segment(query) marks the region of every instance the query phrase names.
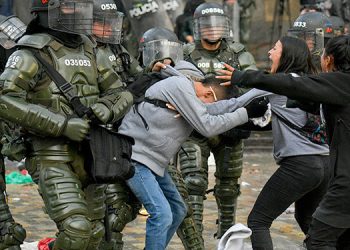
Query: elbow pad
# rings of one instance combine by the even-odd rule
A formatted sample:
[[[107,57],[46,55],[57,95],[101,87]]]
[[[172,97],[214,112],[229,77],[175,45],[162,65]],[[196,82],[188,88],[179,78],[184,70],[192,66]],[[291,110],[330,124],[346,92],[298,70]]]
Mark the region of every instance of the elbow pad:
[[[64,129],[66,125],[67,120],[65,116],[59,113],[55,113],[51,111],[45,107],[38,105],[30,104],[19,98],[4,95],[0,97],[0,117],[4,119],[19,125],[26,129],[34,132],[40,135],[45,135],[52,136],[56,137],[62,135]]]
[[[105,105],[112,113],[112,117],[109,123],[114,123],[121,119],[129,110],[133,104],[133,97],[131,93],[129,91],[123,90],[124,91],[117,92],[103,97],[98,100],[98,103],[101,103]]]

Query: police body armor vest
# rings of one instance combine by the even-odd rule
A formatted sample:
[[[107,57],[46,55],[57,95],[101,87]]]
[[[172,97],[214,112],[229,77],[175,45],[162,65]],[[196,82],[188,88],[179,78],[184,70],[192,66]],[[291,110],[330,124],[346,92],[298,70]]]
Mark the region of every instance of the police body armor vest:
[[[21,47],[27,47],[40,50],[41,56],[54,66],[57,71],[69,82],[71,83],[81,101],[84,105],[89,107],[95,103],[100,93],[97,80],[98,76],[95,58],[94,55],[94,45],[87,37],[83,37],[85,43],[77,48],[68,48],[55,40],[49,34],[36,34],[34,35],[28,35],[19,40],[18,45]],[[63,95],[56,85],[46,74],[39,64],[39,70],[43,71],[38,74],[42,76],[35,84],[33,90],[28,93],[28,101],[35,104],[40,104],[50,108],[51,110],[62,113],[66,115],[72,115],[73,111],[71,106],[68,101]]]
[[[224,62],[232,66],[237,69],[241,70],[241,64],[239,60],[239,57],[241,53],[245,52],[245,48],[243,44],[223,40],[218,52],[209,52],[202,48],[201,44],[189,44],[184,47],[185,60],[189,61],[196,65],[205,75],[210,74],[218,74],[216,70],[224,69],[222,62]]]

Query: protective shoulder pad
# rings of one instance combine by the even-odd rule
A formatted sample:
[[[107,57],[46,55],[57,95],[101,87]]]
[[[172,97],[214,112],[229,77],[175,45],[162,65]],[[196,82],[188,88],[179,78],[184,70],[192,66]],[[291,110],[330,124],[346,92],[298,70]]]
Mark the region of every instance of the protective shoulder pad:
[[[89,36],[81,35],[82,39],[83,39],[84,45],[85,50],[89,52],[89,53],[93,53],[93,50],[97,47],[97,43],[93,38]]]
[[[53,40],[51,36],[47,34],[39,33],[41,34],[27,35],[23,36],[17,43],[17,46],[23,46],[30,47],[38,49],[41,49],[48,45],[52,40]]]
[[[233,42],[229,41],[227,42],[230,49],[233,50],[234,53],[239,53],[245,50],[245,46],[242,44],[238,42]]]
[[[183,52],[185,56],[189,56],[195,49],[195,44],[191,43],[187,43],[189,44],[185,44],[183,48]]]

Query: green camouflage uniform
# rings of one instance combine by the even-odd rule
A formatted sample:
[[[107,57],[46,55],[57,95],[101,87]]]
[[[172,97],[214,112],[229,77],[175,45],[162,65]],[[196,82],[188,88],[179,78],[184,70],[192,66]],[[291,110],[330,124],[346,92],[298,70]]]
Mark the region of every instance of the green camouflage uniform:
[[[63,135],[72,132],[68,129],[77,119],[71,105],[34,57],[31,50],[38,50],[43,58],[50,62],[65,79],[72,84],[73,88],[83,104],[89,107],[96,103],[102,103],[112,112],[107,123],[113,123],[119,120],[121,116],[125,114],[132,103],[132,97],[130,93],[125,91],[121,82],[113,70],[98,72],[94,51],[95,45],[87,38],[82,35],[83,43],[76,48],[69,48],[60,43],[48,34],[37,34],[24,36],[18,42],[20,49],[11,55],[4,71],[0,78],[0,84],[4,86],[3,95],[0,96],[0,117],[16,124],[28,131],[25,136],[30,146],[26,160],[26,167],[33,179],[38,185],[40,193],[44,201],[46,211],[50,217],[56,224],[59,231],[53,249],[97,249],[104,234],[103,218],[105,214],[105,193],[106,185],[91,183],[84,166],[84,153],[82,149],[82,143],[74,141]],[[128,108],[119,104],[128,102]]]
[[[9,207],[7,204],[6,197],[5,171],[4,159],[3,154],[0,154],[0,250],[8,249],[11,250],[21,250],[20,246],[23,242],[26,236],[26,232],[23,227],[19,224],[15,222],[10,212]],[[7,124],[3,121],[0,120],[0,139],[7,131]],[[0,143],[0,151],[2,147]]]

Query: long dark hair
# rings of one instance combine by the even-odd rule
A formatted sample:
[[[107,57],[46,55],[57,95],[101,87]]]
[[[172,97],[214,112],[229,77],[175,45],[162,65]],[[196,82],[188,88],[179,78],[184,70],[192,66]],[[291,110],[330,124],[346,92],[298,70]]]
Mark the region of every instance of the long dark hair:
[[[309,74],[313,74],[317,72],[315,67],[312,62],[311,54],[307,45],[305,41],[294,37],[284,36],[279,40],[282,45],[282,53],[280,59],[279,65],[275,73],[279,73],[283,72],[286,73]]]
[[[343,35],[341,36],[335,37],[329,40],[325,48],[325,54],[328,55],[332,55],[334,59],[334,64],[335,70],[345,72],[349,72],[350,70],[350,36],[348,35]]]

